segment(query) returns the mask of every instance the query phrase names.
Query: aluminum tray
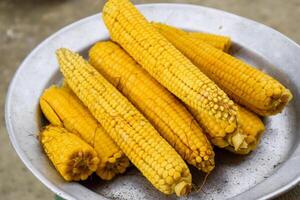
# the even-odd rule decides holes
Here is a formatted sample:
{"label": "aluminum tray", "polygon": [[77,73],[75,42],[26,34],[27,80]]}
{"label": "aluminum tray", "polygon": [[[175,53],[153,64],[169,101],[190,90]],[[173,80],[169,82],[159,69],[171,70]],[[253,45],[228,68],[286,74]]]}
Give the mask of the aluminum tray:
{"label": "aluminum tray", "polygon": [[[187,198],[181,198],[190,200],[199,199],[267,199],[275,196],[296,185],[300,180],[300,135],[299,126],[300,98],[299,94],[300,88],[300,49],[298,45],[280,33],[259,23],[231,14],[218,10],[198,6],[175,4],[150,4],[137,6],[149,20],[163,22],[190,30],[199,31],[204,31],[231,36],[234,42],[232,54],[257,66],[275,77],[292,90],[294,97],[293,101],[281,114],[265,119],[267,129],[258,150],[247,156],[239,156],[220,150],[216,150],[216,168],[209,177],[207,182],[203,188],[204,192],[193,193]],[[44,154],[35,136],[39,133],[44,121],[38,105],[39,98],[45,88],[61,80],[54,52],[57,48],[66,47],[86,55],[88,48],[97,41],[109,38],[108,34],[100,15],[95,15],[69,25],[48,38],[32,51],[21,65],[12,81],[7,95],[5,115],[8,132],[12,143],[20,158],[36,177],[51,190],[66,199],[145,199],[149,200],[168,199],[176,199],[175,196],[165,196],[156,190],[133,167],[124,175],[118,177],[110,182],[104,182],[95,177],[86,182],[78,183],[67,183],[63,181]],[[197,185],[203,181],[203,175],[192,168],[193,180]]]}

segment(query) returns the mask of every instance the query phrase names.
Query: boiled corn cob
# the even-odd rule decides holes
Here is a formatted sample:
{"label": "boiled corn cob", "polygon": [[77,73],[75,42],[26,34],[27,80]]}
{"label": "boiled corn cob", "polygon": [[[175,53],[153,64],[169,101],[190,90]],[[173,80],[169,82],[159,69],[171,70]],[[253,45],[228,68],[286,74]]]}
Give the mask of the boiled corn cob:
{"label": "boiled corn cob", "polygon": [[143,69],[122,49],[116,44],[112,42],[99,42],[90,49],[89,53],[90,63],[109,81],[123,93],[148,119],[160,133],[188,163],[193,165],[204,172],[210,172],[214,167],[214,152],[209,142],[199,126],[195,123],[193,118],[182,104],[168,91],[164,88]]}
{"label": "boiled corn cob", "polygon": [[187,166],[182,159],[177,153],[159,134],[154,128],[130,102],[86,61],[79,55],[66,49],[58,49],[57,56],[61,70],[69,86],[102,125],[111,137],[123,151],[131,161],[157,189],[166,194],[171,194],[175,192],[178,196],[186,195],[191,190],[191,175]]}
{"label": "boiled corn cob", "polygon": [[157,23],[152,23],[154,27],[158,29],[158,31],[160,27],[165,27],[165,26],[171,30],[176,32],[181,35],[185,35],[190,37],[196,45],[198,45],[197,44],[199,40],[204,42],[212,46],[225,52],[228,52],[230,48],[231,44],[231,40],[230,37],[229,37],[218,35],[208,33],[196,32],[190,32],[184,31],[179,29],[165,24]]}
{"label": "boiled corn cob", "polygon": [[45,152],[57,170],[66,181],[74,181],[85,180],[95,171],[96,171],[99,160],[96,153],[91,146],[86,143],[80,138],[74,134],[69,132],[65,129],[61,127],[56,127],[52,125],[49,125],[42,131],[39,137],[43,148]]}
{"label": "boiled corn cob", "polygon": [[[63,88],[59,88],[55,86],[52,86],[44,92],[40,99],[41,110],[44,112],[47,119],[53,124],[58,125],[57,120],[58,118],[60,121],[60,125],[65,127],[67,130],[77,134],[94,148],[100,160],[96,173],[100,177],[105,180],[110,180],[118,174],[123,173],[129,165],[129,161],[125,155],[121,150],[109,136],[103,128],[90,113],[87,109],[71,91]],[[49,115],[49,113],[55,113],[54,114]]]}
{"label": "boiled corn cob", "polygon": [[237,126],[236,122],[237,108],[234,104],[218,86],[208,78],[157,31],[141,14],[129,0],[110,0],[104,5],[103,15],[104,21],[111,35],[111,38],[118,43],[144,68],[159,82],[188,105],[200,113],[201,121],[202,125],[212,136],[221,140],[226,140],[227,136],[232,137],[240,133],[236,133]]}
{"label": "boiled corn cob", "polygon": [[276,80],[270,76],[232,56],[221,51],[199,40],[197,44],[188,36],[180,34],[166,26],[159,26],[159,32],[163,35],[177,48],[193,62],[204,73],[214,81],[231,97],[237,102],[247,107],[253,111],[263,116],[272,115],[281,112],[285,105],[291,100],[292,96],[291,92]]}
{"label": "boiled corn cob", "polygon": [[261,119],[255,114],[243,107],[238,105],[239,124],[242,130],[245,134],[246,136],[245,140],[246,140],[248,144],[248,148],[242,149],[242,148],[237,151],[233,151],[235,150],[230,146],[226,147],[226,148],[235,153],[242,154],[247,154],[256,149],[260,141],[262,135],[265,130],[265,127]]}

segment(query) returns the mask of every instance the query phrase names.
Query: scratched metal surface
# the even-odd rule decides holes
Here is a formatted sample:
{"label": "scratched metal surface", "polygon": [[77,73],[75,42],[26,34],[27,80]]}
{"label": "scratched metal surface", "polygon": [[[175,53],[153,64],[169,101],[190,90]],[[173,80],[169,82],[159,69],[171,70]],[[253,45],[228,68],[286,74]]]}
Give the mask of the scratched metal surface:
{"label": "scratched metal surface", "polygon": [[[217,167],[209,177],[203,189],[204,192],[193,193],[184,199],[264,199],[273,197],[293,186],[299,182],[300,170],[300,152],[298,124],[299,118],[299,95],[300,81],[296,78],[300,76],[300,72],[297,68],[300,61],[300,49],[297,45],[281,34],[263,25],[225,12],[198,6],[169,4],[159,5],[152,5],[138,6],[149,20],[164,22],[186,29],[198,31],[206,31],[221,34],[230,35],[234,42],[232,54],[256,66],[274,76],[291,89],[294,95],[294,100],[281,114],[265,119],[267,129],[262,139],[262,143],[256,151],[248,156],[239,156],[220,150],[216,150],[217,155],[216,159]],[[54,55],[56,49],[63,46],[86,55],[87,49],[98,40],[108,38],[108,33],[99,16],[92,16],[65,28],[49,38],[34,50],[21,65],[12,82],[8,93],[6,105],[6,116],[7,128],[13,145],[21,159],[37,178],[53,191],[65,198],[72,199],[178,199],[174,196],[167,197],[156,191],[133,167],[125,175],[117,178],[111,182],[104,182],[95,177],[83,183],[65,183],[51,165],[43,153],[37,140],[32,139],[31,133],[38,133],[43,121],[38,105],[38,99],[44,89],[51,84],[59,82],[61,78]],[[194,183],[200,185],[203,180],[203,174],[192,169]]]}

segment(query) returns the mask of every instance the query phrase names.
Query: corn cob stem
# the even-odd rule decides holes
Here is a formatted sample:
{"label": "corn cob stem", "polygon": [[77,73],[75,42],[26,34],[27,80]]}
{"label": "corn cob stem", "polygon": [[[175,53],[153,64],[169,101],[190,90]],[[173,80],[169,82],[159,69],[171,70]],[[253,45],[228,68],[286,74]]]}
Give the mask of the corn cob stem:
{"label": "corn cob stem", "polygon": [[178,196],[185,195],[190,191],[191,185],[191,175],[188,168],[182,159],[176,152],[158,133],[153,127],[133,105],[123,96],[102,76],[86,61],[79,55],[66,49],[61,49],[57,51],[57,56],[61,70],[69,86],[80,99],[89,109],[94,116],[102,125],[111,137],[118,145],[132,162],[157,189],[166,194],[176,193]]}
{"label": "corn cob stem", "polygon": [[181,35],[184,35],[190,37],[196,45],[198,45],[197,44],[199,40],[208,44],[216,48],[225,52],[228,52],[230,48],[231,44],[231,40],[229,37],[218,35],[208,33],[196,32],[188,32],[165,24],[157,23],[152,23],[152,24],[156,29],[160,30],[160,28],[164,28],[165,26],[171,30]]}
{"label": "corn cob stem", "polygon": [[99,42],[90,49],[89,53],[90,63],[109,81],[123,93],[148,119],[160,133],[188,163],[193,165],[204,172],[210,172],[214,167],[214,155],[213,150],[209,142],[199,126],[195,123],[193,123],[194,119],[180,102],[168,91],[164,88],[133,60],[129,55],[116,44],[112,42]]}
{"label": "corn cob stem", "polygon": [[282,111],[284,107],[292,98],[290,91],[277,81],[268,75],[249,65],[199,40],[197,44],[187,35],[180,34],[167,26],[160,25],[159,28],[159,32],[163,35],[177,48],[193,62],[204,73],[214,81],[231,97],[238,103],[245,106],[256,113],[264,116],[273,115]]}
{"label": "corn cob stem", "polygon": [[[73,93],[68,87],[58,88],[56,86],[52,86],[44,92],[40,99],[41,108],[47,119],[54,125],[63,126],[68,130],[78,135],[93,147],[97,153],[97,154],[100,159],[96,173],[100,177],[105,180],[110,180],[118,174],[123,173],[129,165],[129,161],[121,150],[109,136],[103,128],[90,113],[87,109]],[[61,123],[56,123],[58,118]]]}
{"label": "corn cob stem", "polygon": [[205,125],[206,130],[216,137],[225,138],[228,134],[232,134],[237,129],[236,122],[237,107],[233,103],[221,89],[207,77],[160,34],[155,29],[128,0],[109,0],[104,7],[103,14],[104,21],[111,35],[112,39],[123,47],[142,67],[148,71],[150,75],[188,105],[200,113],[201,123]]}
{"label": "corn cob stem", "polygon": [[43,130],[40,135],[40,141],[42,145],[45,152],[57,170],[66,181],[74,181],[85,180],[95,171],[96,171],[99,160],[96,153],[91,146],[90,146],[77,136],[69,132],[63,128],[50,125]]}

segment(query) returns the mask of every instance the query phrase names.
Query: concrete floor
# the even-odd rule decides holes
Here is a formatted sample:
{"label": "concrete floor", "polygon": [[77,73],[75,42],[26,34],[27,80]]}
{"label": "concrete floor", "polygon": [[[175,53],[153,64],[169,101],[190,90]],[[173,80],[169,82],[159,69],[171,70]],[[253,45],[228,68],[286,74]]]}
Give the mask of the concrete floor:
{"label": "concrete floor", "polygon": [[[4,107],[5,95],[9,82],[18,66],[25,57],[32,49],[49,35],[70,23],[82,18],[96,13],[101,10],[104,1],[86,0],[0,0],[0,104],[0,120],[1,118],[0,133],[0,199],[6,200],[19,199],[27,200],[42,199],[53,199],[53,194],[44,186],[27,170],[18,157],[11,146],[5,129],[4,118]],[[300,30],[299,26],[300,14],[300,0],[294,0],[285,1],[279,0],[228,0],[224,1],[216,0],[166,0],[162,1],[156,0],[135,0],[134,3],[167,2],[176,2],[197,4],[216,8],[228,11],[258,21],[274,28],[296,41],[300,44]],[[278,198],[280,200],[286,199],[293,200],[300,199],[300,185],[286,194]]]}

